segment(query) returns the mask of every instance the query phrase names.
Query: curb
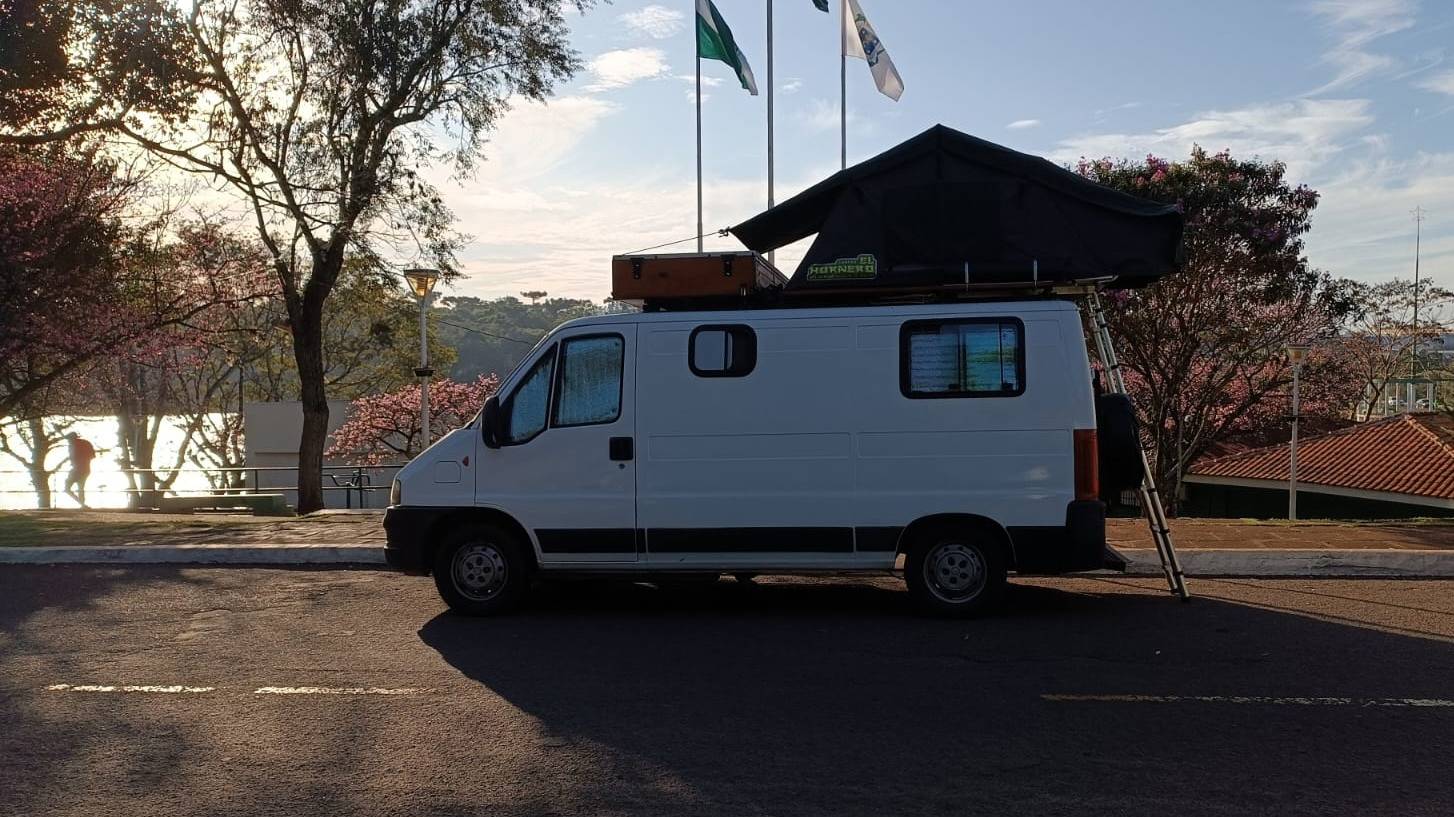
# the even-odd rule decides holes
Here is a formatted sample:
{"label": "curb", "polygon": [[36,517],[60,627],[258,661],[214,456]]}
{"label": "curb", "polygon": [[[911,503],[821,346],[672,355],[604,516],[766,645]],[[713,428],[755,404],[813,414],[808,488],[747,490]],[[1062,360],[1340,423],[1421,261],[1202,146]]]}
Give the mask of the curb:
{"label": "curb", "polygon": [[[1367,549],[1363,550],[1292,550],[1182,549],[1177,552],[1185,574],[1194,577],[1327,578],[1454,578],[1454,550]],[[194,544],[175,545],[0,547],[0,564],[58,565],[63,564],[146,565],[287,566],[385,566],[383,547],[371,546],[297,544],[263,545]],[[1163,576],[1155,549],[1116,549],[1129,562],[1122,576],[1157,577]]]}
{"label": "curb", "polygon": [[0,564],[28,564],[39,565],[72,564],[156,565],[166,564],[248,566],[271,565],[370,566],[386,565],[383,547],[362,546],[297,544],[261,545],[192,544],[188,545],[130,545],[103,547],[78,546],[12,547],[0,548]]}
{"label": "curb", "polygon": [[[1454,550],[1373,549],[1351,550],[1321,549],[1258,549],[1180,549],[1177,553],[1184,572],[1187,576],[1222,577],[1343,578],[1377,577],[1388,578],[1454,578]],[[1116,549],[1128,562],[1124,575],[1161,577],[1163,573],[1155,549]]]}

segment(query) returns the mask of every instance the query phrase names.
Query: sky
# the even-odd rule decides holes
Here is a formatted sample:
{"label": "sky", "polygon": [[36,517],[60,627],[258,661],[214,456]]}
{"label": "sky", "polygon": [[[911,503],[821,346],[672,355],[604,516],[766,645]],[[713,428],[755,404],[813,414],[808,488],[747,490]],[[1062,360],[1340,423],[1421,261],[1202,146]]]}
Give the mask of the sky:
{"label": "sky", "polygon": [[[1104,156],[1186,158],[1193,145],[1287,163],[1289,181],[1309,184],[1323,195],[1306,242],[1310,263],[1334,275],[1368,281],[1413,276],[1415,207],[1423,207],[1422,274],[1454,289],[1454,3],[1449,0],[1020,0],[859,0],[907,86],[899,103],[877,93],[865,62],[848,61],[848,161],[860,162],[938,123],[1062,163]],[[553,296],[601,299],[608,295],[610,255],[695,236],[694,2],[616,1],[570,17],[572,43],[586,66],[547,103],[516,105],[500,122],[473,177],[455,178],[440,169],[434,178],[470,241],[460,257],[466,277],[449,294],[491,297],[541,289]],[[776,197],[779,202],[839,168],[839,15],[819,12],[810,0],[774,0]],[[766,208],[766,98],[749,96],[723,62],[702,62],[705,225],[708,231],[738,223]],[[766,93],[765,0],[715,0]],[[806,242],[778,251],[778,266],[791,273]],[[742,249],[735,239],[713,237],[707,249]],[[662,251],[691,251],[691,241]]]}

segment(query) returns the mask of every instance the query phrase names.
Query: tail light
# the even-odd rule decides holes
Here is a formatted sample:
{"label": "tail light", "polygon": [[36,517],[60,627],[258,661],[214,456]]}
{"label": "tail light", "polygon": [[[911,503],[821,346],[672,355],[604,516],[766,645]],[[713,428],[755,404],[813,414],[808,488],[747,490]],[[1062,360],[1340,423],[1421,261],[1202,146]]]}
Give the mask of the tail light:
{"label": "tail light", "polygon": [[1099,498],[1098,469],[1098,453],[1097,432],[1093,429],[1075,429],[1073,435],[1075,496],[1077,500],[1090,500]]}

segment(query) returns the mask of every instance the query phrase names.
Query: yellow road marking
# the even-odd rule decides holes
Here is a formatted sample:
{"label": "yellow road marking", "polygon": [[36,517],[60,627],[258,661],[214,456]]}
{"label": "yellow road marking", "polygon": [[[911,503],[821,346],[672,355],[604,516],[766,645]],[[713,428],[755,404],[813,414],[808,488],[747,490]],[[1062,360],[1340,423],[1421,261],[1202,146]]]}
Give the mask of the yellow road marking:
{"label": "yellow road marking", "polygon": [[207,686],[160,685],[84,685],[55,684],[45,687],[45,691],[60,692],[125,693],[206,693],[214,691],[215,687]]}
{"label": "yellow road marking", "polygon": [[1454,708],[1454,700],[1417,698],[1363,698],[1337,697],[1185,695],[1110,694],[1043,694],[1041,698],[1048,701],[1067,702],[1146,703],[1219,703],[1275,705],[1439,708]]}

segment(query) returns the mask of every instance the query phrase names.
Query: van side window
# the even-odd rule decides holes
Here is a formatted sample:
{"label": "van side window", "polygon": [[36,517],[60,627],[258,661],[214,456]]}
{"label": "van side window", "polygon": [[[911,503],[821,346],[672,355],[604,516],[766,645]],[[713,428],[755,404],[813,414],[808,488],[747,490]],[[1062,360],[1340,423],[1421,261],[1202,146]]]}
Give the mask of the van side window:
{"label": "van side window", "polygon": [[700,377],[741,377],[747,375],[756,367],[756,336],[752,328],[745,325],[708,325],[695,328],[691,334],[689,344],[689,364],[692,372]]}
{"label": "van side window", "polygon": [[556,351],[553,347],[538,360],[509,397],[505,415],[503,442],[508,444],[526,442],[545,429],[555,364]]}
{"label": "van side window", "polygon": [[1014,318],[909,321],[904,324],[901,334],[900,386],[903,394],[911,398],[979,397],[1016,396],[1024,392],[1025,365],[1022,321]]}
{"label": "van side window", "polygon": [[611,423],[618,419],[621,407],[624,342],[622,336],[613,334],[572,338],[563,343],[560,354],[558,396],[555,405],[552,422],[553,427]]}

